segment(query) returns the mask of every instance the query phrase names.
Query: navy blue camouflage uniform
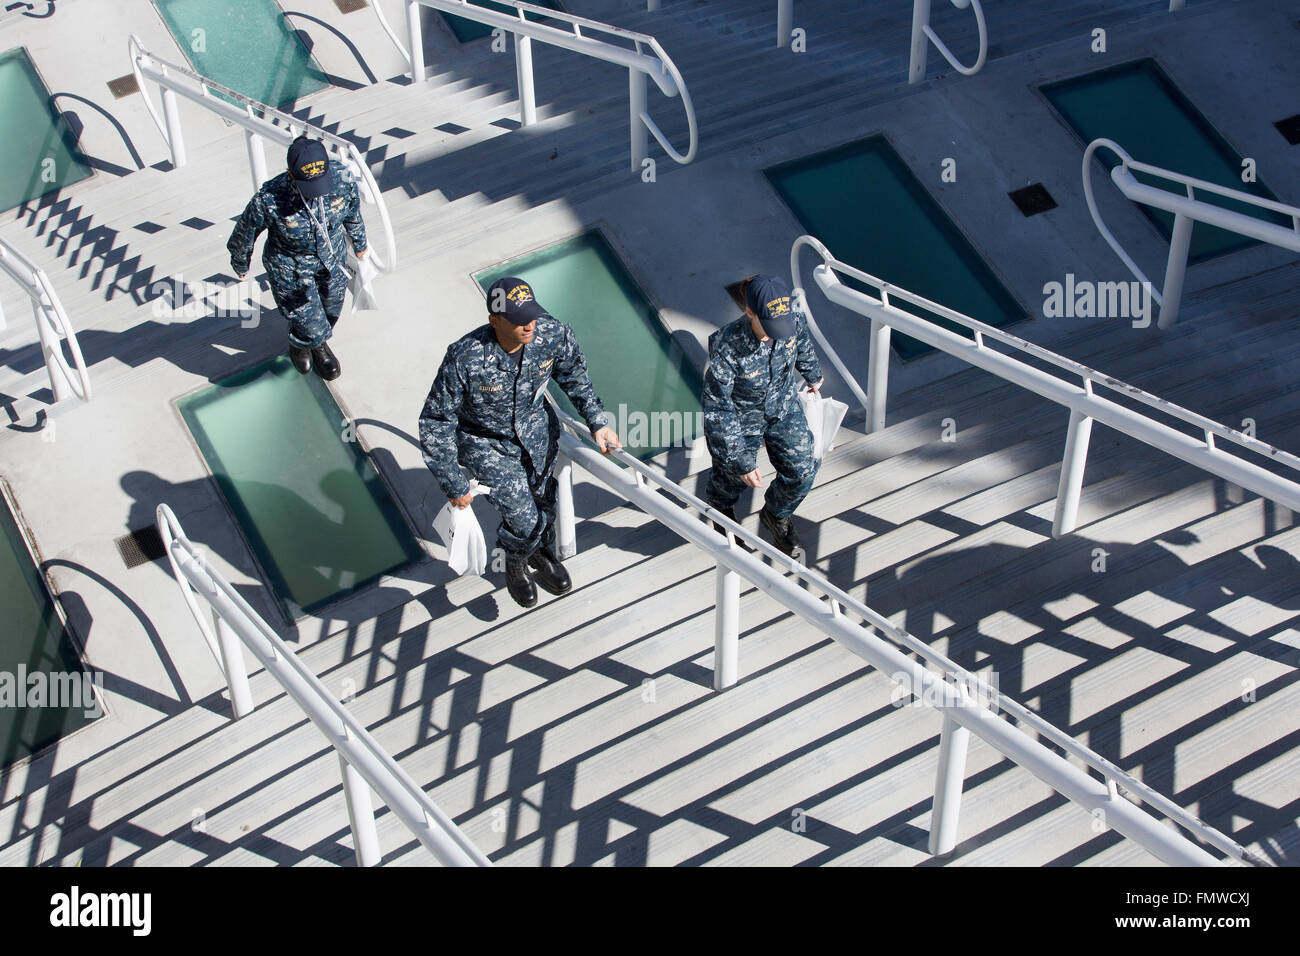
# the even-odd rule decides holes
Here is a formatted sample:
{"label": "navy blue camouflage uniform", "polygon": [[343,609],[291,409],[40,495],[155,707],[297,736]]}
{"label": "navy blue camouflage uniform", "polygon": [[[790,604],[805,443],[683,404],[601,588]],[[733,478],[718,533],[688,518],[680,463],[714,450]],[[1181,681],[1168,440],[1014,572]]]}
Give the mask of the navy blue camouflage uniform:
{"label": "navy blue camouflage uniform", "polygon": [[796,334],[788,339],[760,341],[753,331],[748,316],[736,320],[711,335],[703,391],[704,429],[713,464],[705,495],[708,502],[716,508],[731,508],[747,487],[741,477],[755,469],[758,450],[765,444],[777,475],[765,494],[766,509],[777,519],[789,518],[811,489],[819,464],[813,456],[813,441],[797,393],[796,372],[811,385],[823,378],[804,316],[795,313]]}
{"label": "navy blue camouflage uniform", "polygon": [[543,545],[552,548],[557,485],[552,473],[557,453],[560,428],[555,412],[543,398],[548,380],[554,379],[593,432],[608,423],[601,401],[594,393],[584,358],[571,328],[548,316],[537,319],[534,340],[524,346],[521,363],[502,349],[490,324],[479,328],[450,345],[424,405],[418,428],[425,461],[448,498],[461,498],[469,492],[469,483],[457,465],[464,465],[475,479],[492,489],[488,497],[502,515],[496,538],[508,558],[525,559]]}
{"label": "navy blue camouflage uniform", "polygon": [[343,164],[331,159],[328,164],[335,180],[331,192],[318,200],[309,200],[312,212],[328,234],[328,240],[309,212],[288,171],[265,182],[253,196],[238,221],[228,242],[232,268],[238,276],[248,272],[255,241],[263,230],[269,231],[262,258],[276,305],[290,325],[289,338],[294,347],[313,349],[327,342],[340,315],[350,274],[345,266],[348,239],[358,252],[368,248],[355,177]]}

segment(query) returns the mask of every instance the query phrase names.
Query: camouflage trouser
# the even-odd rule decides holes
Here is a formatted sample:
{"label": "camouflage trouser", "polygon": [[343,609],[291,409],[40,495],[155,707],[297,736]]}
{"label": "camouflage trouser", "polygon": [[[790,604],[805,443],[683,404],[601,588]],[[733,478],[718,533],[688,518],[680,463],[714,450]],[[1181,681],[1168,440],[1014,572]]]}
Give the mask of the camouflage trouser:
{"label": "camouflage trouser", "polygon": [[546,447],[545,461],[538,463],[518,443],[464,438],[459,442],[459,460],[479,482],[492,488],[489,498],[501,515],[501,523],[497,530],[497,542],[509,558],[525,559],[543,545],[553,546],[556,503],[558,484],[552,474],[558,450],[558,430],[551,430]]}
{"label": "camouflage trouser", "polygon": [[[765,504],[769,512],[778,519],[790,517],[812,488],[819,464],[813,456],[813,440],[800,405],[795,403],[791,413],[783,419],[768,422],[766,433],[742,437],[747,449],[754,457],[764,443],[777,475],[768,487],[765,497]],[[743,483],[741,474],[721,469],[714,463],[704,495],[709,504],[719,509],[732,507],[748,486]]]}
{"label": "camouflage trouser", "polygon": [[346,269],[338,268],[332,271],[323,268],[313,274],[299,273],[284,277],[270,276],[272,293],[278,308],[289,324],[289,339],[291,344],[300,348],[315,348],[326,342],[332,335],[333,326],[341,314],[349,277]]}

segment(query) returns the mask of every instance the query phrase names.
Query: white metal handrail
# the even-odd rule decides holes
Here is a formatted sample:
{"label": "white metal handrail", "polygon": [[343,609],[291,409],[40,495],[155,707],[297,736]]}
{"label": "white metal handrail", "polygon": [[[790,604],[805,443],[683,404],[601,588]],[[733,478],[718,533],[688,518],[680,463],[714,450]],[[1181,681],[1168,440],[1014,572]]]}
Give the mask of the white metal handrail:
{"label": "white metal handrail", "polygon": [[[1177,320],[1184,281],[1193,222],[1198,221],[1300,253],[1300,208],[1274,201],[1135,160],[1121,147],[1111,139],[1099,138],[1090,143],[1084,152],[1082,168],[1083,187],[1088,209],[1101,235],[1138,280],[1146,285],[1161,308],[1158,323],[1158,328],[1167,329]],[[1093,194],[1090,161],[1097,148],[1108,148],[1121,159],[1111,171],[1111,179],[1127,199],[1169,212],[1175,215],[1163,289],[1157,290],[1103,222]],[[1292,224],[1290,229],[1245,214],[1198,200],[1195,195],[1198,190],[1289,217]],[[1186,196],[1138,182],[1132,171],[1142,173],[1177,184]]]}
{"label": "white metal handrail", "polygon": [[[1292,510],[1300,509],[1300,483],[1228,452],[1214,440],[1218,437],[1294,471],[1300,471],[1300,457],[1176,405],[1119,380],[893,285],[835,259],[822,243],[810,235],[797,238],[791,250],[792,285],[811,328],[817,327],[800,282],[798,252],[805,246],[815,249],[824,261],[813,270],[816,281],[830,300],[871,319],[868,385],[865,406],[868,433],[884,427],[890,336],[893,328],[1071,409],[1053,532],[1058,537],[1075,529],[1091,424],[1094,419]],[[1095,393],[1095,389],[1107,389],[1194,427],[1202,436],[1197,438]],[[990,340],[1031,355],[1080,379],[1079,385],[989,347]],[[898,308],[891,300],[902,301],[972,330],[973,340]],[[876,288],[878,299],[849,288],[839,282],[836,272]]]}
{"label": "white metal handrail", "polygon": [[[518,0],[498,0],[505,5],[515,8],[515,15],[480,7],[465,0],[406,0],[409,50],[403,51],[411,68],[412,82],[421,84],[426,78],[419,8],[425,6],[513,33],[514,39],[522,126],[529,126],[537,122],[531,50],[532,39],[618,65],[629,70],[629,99],[631,138],[631,170],[641,172],[648,149],[647,131],[653,136],[673,160],[682,165],[693,161],[698,151],[698,127],[693,104],[680,71],[654,37]],[[677,152],[648,112],[645,78],[650,77],[666,97],[680,96],[688,121],[689,143],[686,153]],[[569,25],[567,30],[526,18],[529,13]],[[601,34],[633,44],[631,49],[590,35]],[[386,31],[394,42],[401,46],[390,31]]]}
{"label": "white metal handrail", "polygon": [[[4,240],[0,238],[0,268],[14,279],[30,299],[41,347],[55,402],[61,401],[71,394],[84,402],[92,398],[91,386],[76,334],[46,273]],[[0,328],[4,328],[4,316],[0,310]]]}
{"label": "white metal handrail", "polygon": [[[490,861],[348,711],[210,563],[184,533],[172,510],[164,503],[157,506],[157,524],[176,580],[201,632],[227,679],[235,719],[253,711],[253,703],[240,643],[252,653],[325,736],[338,754],[358,862],[362,866],[378,865],[382,859],[368,786],[377,792],[397,818],[445,866],[491,866]],[[199,599],[207,603],[210,615],[202,612]]]}
{"label": "white metal handrail", "polygon": [[931,5],[931,0],[914,0],[913,21],[909,70],[909,84],[917,83],[924,78],[927,63],[928,43],[933,43],[941,54],[954,69],[965,75],[973,75],[981,70],[986,61],[988,48],[988,35],[981,0],[951,0],[952,5],[959,9],[972,8],[976,17],[979,40],[979,50],[976,62],[970,67],[963,66],[941,40],[929,24]]}
{"label": "white metal handrail", "polygon": [[[717,566],[714,688],[722,691],[738,680],[739,580],[741,576],[887,674],[916,698],[944,713],[929,852],[941,856],[954,848],[968,734],[974,733],[1063,795],[1090,810],[1104,809],[1110,826],[1134,839],[1164,861],[1184,865],[1213,865],[1216,861],[1200,848],[1122,797],[1120,791],[1132,795],[1237,861],[1260,863],[1245,848],[1013,700],[828,581],[820,573],[783,554],[628,452],[615,449],[608,454],[631,470],[625,473],[574,436],[590,439],[584,426],[556,407],[567,432],[561,439],[556,532],[567,557],[573,553],[572,464],[580,465],[612,491],[643,510],[713,558]],[[1045,739],[1102,776],[1101,782],[1081,773],[1047,746]],[[722,536],[708,526],[710,521],[726,529]],[[1109,821],[1111,811],[1120,811],[1121,821]],[[1017,728],[1005,714],[1022,723]]]}
{"label": "white metal handrail", "polygon": [[[357,177],[359,194],[363,201],[378,208],[385,244],[384,255],[370,253],[379,269],[388,273],[397,267],[397,247],[391,219],[380,190],[364,158],[354,143],[226,87],[190,69],[165,61],[146,50],[137,36],[131,34],[127,43],[133,71],[146,107],[169,148],[173,166],[178,168],[187,164],[176,93],[199,104],[226,120],[244,128],[253,184],[255,191],[268,177],[263,141],[268,140],[287,148],[298,135],[307,135],[321,141],[333,158],[342,163]],[[145,89],[146,78],[160,86],[163,112],[161,117]],[[228,97],[236,102],[230,103],[220,97]]]}

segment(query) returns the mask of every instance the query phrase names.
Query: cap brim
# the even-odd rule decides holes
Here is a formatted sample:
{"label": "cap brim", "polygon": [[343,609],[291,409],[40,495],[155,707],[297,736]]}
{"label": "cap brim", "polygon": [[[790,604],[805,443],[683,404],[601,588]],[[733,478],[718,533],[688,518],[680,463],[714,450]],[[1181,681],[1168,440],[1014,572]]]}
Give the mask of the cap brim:
{"label": "cap brim", "polygon": [[295,179],[294,181],[298,189],[304,198],[311,199],[321,198],[331,191],[332,183],[332,175],[329,171],[313,180],[303,180]]}
{"label": "cap brim", "polygon": [[518,326],[525,326],[540,318],[550,318],[549,313],[533,300],[523,304],[517,309],[506,314],[506,318],[512,323]]}
{"label": "cap brim", "polygon": [[760,323],[768,336],[774,339],[784,339],[792,337],[796,331],[795,322],[790,318],[783,317],[775,319],[761,319]]}

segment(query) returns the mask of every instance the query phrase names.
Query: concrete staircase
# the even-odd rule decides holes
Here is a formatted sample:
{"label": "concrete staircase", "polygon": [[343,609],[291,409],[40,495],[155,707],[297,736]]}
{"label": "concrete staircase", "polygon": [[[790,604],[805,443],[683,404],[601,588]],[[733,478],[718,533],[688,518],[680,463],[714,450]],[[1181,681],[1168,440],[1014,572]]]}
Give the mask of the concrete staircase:
{"label": "concrete staircase", "polygon": [[[522,614],[505,595],[500,576],[455,581],[392,613],[304,648],[301,657],[349,706],[440,804],[496,862],[515,864],[934,864],[925,851],[940,720],[930,710],[893,705],[890,682],[752,587],[742,594],[741,684],[720,695],[711,690],[714,584],[711,563],[664,527],[604,495],[598,513],[581,511],[573,593]],[[1293,862],[1294,777],[1300,766],[1300,719],[1294,706],[1300,611],[1300,535],[1289,514],[1102,428],[1093,437],[1078,533],[1055,541],[1049,531],[1066,414],[979,372],[969,371],[893,398],[887,429],[847,441],[828,456],[798,522],[821,571],[969,669],[996,674],[1000,689],[1275,862]],[[13,832],[18,819],[59,807],[59,827],[33,831],[0,849],[0,863],[347,863],[352,857],[336,763],[316,732],[264,673],[253,681],[258,711],[233,725],[215,694],[81,765],[32,782],[0,810],[0,832]],[[1242,289],[1216,289],[1190,300],[1187,319],[1153,352],[1141,353],[1103,326],[1079,331],[1062,348],[1164,395],[1200,397],[1194,409],[1227,421],[1248,407],[1264,440],[1300,446],[1300,419],[1289,386],[1300,356],[1290,295],[1295,270],[1284,268],[1247,280],[1256,304],[1248,320],[1230,306]],[[1150,864],[1152,859],[976,740],[970,756],[956,864]],[[380,828],[389,862],[424,863],[424,853],[386,813]],[[957,422],[956,442],[942,441],[940,419]],[[1219,354],[1203,347],[1207,335],[1233,343]],[[1260,374],[1264,356],[1278,371]]]}
{"label": "concrete staircase", "polygon": [[[893,706],[890,682],[752,587],[742,594],[741,684],[721,695],[711,689],[714,583],[711,563],[662,526],[589,484],[580,485],[579,554],[568,563],[577,589],[523,614],[505,594],[500,574],[431,588],[416,601],[302,648],[302,658],[486,852],[508,864],[937,864],[925,854],[940,722],[930,710]],[[1057,541],[1049,533],[1067,413],[976,371],[967,371],[892,397],[886,430],[850,439],[829,455],[798,520],[819,570],[969,669],[996,673],[1000,689],[1276,863],[1296,862],[1300,725],[1295,702],[1300,540],[1290,514],[1100,427],[1093,436],[1078,533]],[[347,864],[352,858],[337,763],[328,746],[264,672],[252,678],[257,712],[232,724],[222,695],[211,695],[72,767],[41,758],[6,776],[0,795],[0,864]],[[513,132],[513,61],[478,45],[438,48],[430,90],[389,82],[311,97],[298,115],[356,139],[386,189],[406,262],[417,262],[538,204],[597,195],[627,180],[626,99],[620,71],[552,51],[536,51],[541,124]],[[48,268],[78,327],[101,394],[135,383],[158,356],[204,374],[220,371],[211,323],[158,320],[149,309],[150,284],[177,271],[194,280],[223,272],[232,196],[250,187],[240,137],[193,142],[188,171],[148,169],[46,202],[3,233]],[[685,75],[700,113],[702,156],[717,156],[825,117],[828,102],[845,114],[906,92],[907,4],[867,6],[861,30],[843,28],[860,3],[799,1],[794,22],[809,31],[809,54],[775,51],[773,3],[671,0],[655,15],[630,0],[571,0],[570,9],[658,35]],[[1292,264],[1189,296],[1180,325],[1160,337],[1098,322],[1042,344],[1232,426],[1250,416],[1264,441],[1300,449],[1293,385],[1300,370]],[[976,741],[970,755],[956,864],[1151,864],[1151,857]],[[1090,31],[1165,15],[1165,2],[1031,2],[989,6],[993,58]],[[39,406],[43,372],[7,287],[3,390],[23,418]],[[962,56],[974,48],[974,17],[936,4],[936,30]],[[428,858],[388,813],[379,822],[388,862],[421,863]],[[254,349],[275,331],[220,327],[218,344]],[[679,144],[685,131],[673,104],[652,98],[651,109]],[[956,441],[942,440],[942,419],[955,421]],[[930,84],[946,82],[932,54]]]}

